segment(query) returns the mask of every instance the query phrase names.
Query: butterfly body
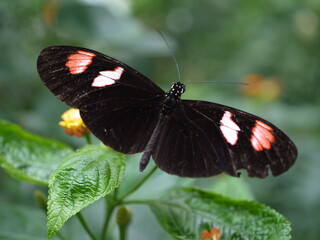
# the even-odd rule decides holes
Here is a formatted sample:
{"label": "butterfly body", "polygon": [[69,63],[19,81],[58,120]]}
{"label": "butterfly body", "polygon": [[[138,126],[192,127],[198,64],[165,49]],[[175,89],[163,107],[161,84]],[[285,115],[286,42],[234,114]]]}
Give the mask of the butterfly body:
{"label": "butterfly body", "polygon": [[288,170],[294,163],[297,156],[297,149],[291,140],[280,130],[272,124],[265,120],[237,109],[215,103],[196,100],[181,100],[181,96],[185,90],[185,84],[178,82],[173,84],[170,90],[166,93],[149,79],[130,67],[117,60],[93,50],[78,47],[66,46],[54,46],[46,48],[40,53],[37,64],[40,77],[48,88],[62,101],[73,107],[79,108],[82,119],[88,128],[105,144],[120,152],[128,154],[143,152],[140,164],[140,171],[144,170],[152,156],[158,167],[168,173],[184,177],[204,177],[213,176],[223,172],[233,176],[239,176],[238,170],[243,169],[247,170],[249,176],[264,178],[268,175],[269,170],[276,176]]}
{"label": "butterfly body", "polygon": [[153,152],[159,135],[161,131],[166,120],[167,120],[177,107],[180,104],[181,96],[185,91],[185,86],[183,83],[179,82],[174,82],[176,83],[173,83],[169,92],[165,94],[165,97],[162,106],[161,112],[159,118],[159,119],[143,154],[140,161],[140,171],[143,171],[147,165]]}

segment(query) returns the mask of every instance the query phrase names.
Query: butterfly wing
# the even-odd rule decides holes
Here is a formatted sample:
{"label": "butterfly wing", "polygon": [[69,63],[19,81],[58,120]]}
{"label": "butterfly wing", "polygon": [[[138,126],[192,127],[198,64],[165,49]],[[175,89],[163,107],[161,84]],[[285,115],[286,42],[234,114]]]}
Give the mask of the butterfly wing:
{"label": "butterfly wing", "polygon": [[297,155],[297,149],[290,139],[280,130],[270,123],[254,115],[226,106],[209,102],[182,100],[180,105],[170,117],[159,137],[158,143],[153,155],[156,164],[163,170],[171,174],[188,177],[203,177],[212,176],[222,172],[235,176],[239,175],[238,170],[243,169],[247,170],[249,176],[263,178],[267,176],[269,168],[274,176],[276,176],[286,171],[293,165]]}
{"label": "butterfly wing", "polygon": [[62,101],[73,107],[80,109],[80,112],[85,124],[102,142],[118,151],[125,153],[132,153],[139,152],[143,150],[156,124],[161,108],[161,103],[164,96],[164,91],[143,75],[121,62],[98,52],[84,48],[68,46],[54,46],[43,49],[38,58],[37,65],[39,74],[42,80],[49,89]]}
{"label": "butterfly wing", "polygon": [[[54,46],[43,49],[38,59],[38,72],[45,85],[61,100],[73,107],[79,108],[82,118],[90,130],[105,144],[123,153],[136,153],[144,150],[156,125],[160,115],[165,94],[160,88],[147,78],[133,69],[117,60],[95,51],[83,48],[64,46]],[[266,177],[270,169],[275,176],[285,172],[295,161],[297,154],[296,147],[286,135],[269,122],[248,113],[222,105],[207,102],[182,100],[175,110],[173,114],[169,116],[161,132],[153,153],[153,157],[157,165],[166,172],[180,176],[195,177],[213,176],[221,172],[225,172],[233,176],[237,176],[240,169],[247,169],[249,176]]]}
{"label": "butterfly wing", "polygon": [[42,50],[37,61],[37,66],[40,77],[48,88],[62,101],[73,107],[83,110],[101,109],[104,105],[104,100],[114,99],[117,102],[120,98],[124,101],[132,99],[146,99],[164,95],[164,91],[147,78],[132,68],[117,60],[98,52],[84,48],[69,46],[51,46]]}
{"label": "butterfly wing", "polygon": [[115,150],[123,153],[130,154],[144,151],[146,146],[157,123],[159,116],[161,107],[155,101],[153,106],[148,105],[144,106],[140,105],[130,105],[114,107],[100,111],[88,112],[80,111],[81,117],[86,125],[98,139],[100,139],[105,145],[109,146]]}

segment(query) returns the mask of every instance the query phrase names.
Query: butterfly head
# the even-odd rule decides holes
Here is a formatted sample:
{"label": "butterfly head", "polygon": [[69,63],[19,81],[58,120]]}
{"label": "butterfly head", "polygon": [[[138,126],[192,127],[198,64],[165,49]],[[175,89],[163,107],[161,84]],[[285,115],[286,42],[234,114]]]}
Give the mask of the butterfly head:
{"label": "butterfly head", "polygon": [[183,83],[179,82],[174,82],[173,84],[172,82],[171,88],[168,94],[168,95],[172,96],[176,98],[180,98],[181,96],[185,91],[185,85]]}
{"label": "butterfly head", "polygon": [[180,101],[181,96],[185,91],[185,86],[183,83],[179,82],[174,82],[176,83],[173,83],[168,93],[166,93],[163,105],[162,113],[165,115],[169,115]]}

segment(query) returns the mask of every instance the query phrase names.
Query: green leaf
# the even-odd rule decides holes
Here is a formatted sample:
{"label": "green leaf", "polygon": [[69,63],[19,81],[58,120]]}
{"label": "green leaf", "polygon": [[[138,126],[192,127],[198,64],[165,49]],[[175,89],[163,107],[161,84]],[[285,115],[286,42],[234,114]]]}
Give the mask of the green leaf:
{"label": "green leaf", "polygon": [[237,178],[226,175],[218,175],[214,180],[214,182],[211,188],[211,192],[217,193],[227,197],[239,200],[254,200],[254,196],[244,178]]}
{"label": "green leaf", "polygon": [[46,240],[45,213],[38,208],[22,206],[1,202],[0,215],[0,239],[7,240]]}
{"label": "green leaf", "polygon": [[0,166],[13,177],[17,178],[17,179],[39,184],[47,185],[48,183],[49,176],[62,160],[68,155],[74,151],[68,146],[59,142],[47,139],[28,133],[18,126],[14,124],[1,120],[0,121]]}
{"label": "green leaf", "polygon": [[240,201],[234,200],[215,194],[192,188],[183,188],[172,191],[160,200],[152,202],[150,204],[151,209],[164,229],[172,236],[176,239],[191,240],[199,239],[204,229],[210,231],[211,228],[216,227],[220,229],[221,233],[221,239],[244,240],[264,240],[268,239],[273,240],[286,240],[291,238],[290,235],[291,228],[288,220],[274,210],[269,207],[259,203],[251,201]]}
{"label": "green leaf", "polygon": [[80,149],[67,157],[53,173],[50,178],[49,183],[48,214],[47,218],[48,234],[50,240],[69,218],[90,204],[109,193],[119,186],[125,170],[125,155],[113,151],[103,146],[89,145]]}

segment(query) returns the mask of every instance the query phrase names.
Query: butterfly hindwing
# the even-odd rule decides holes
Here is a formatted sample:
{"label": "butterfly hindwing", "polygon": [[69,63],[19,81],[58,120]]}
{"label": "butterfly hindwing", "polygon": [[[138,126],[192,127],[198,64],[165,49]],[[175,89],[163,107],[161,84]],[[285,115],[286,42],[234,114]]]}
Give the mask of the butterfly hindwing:
{"label": "butterfly hindwing", "polygon": [[[182,100],[181,105],[169,118],[165,127],[160,135],[158,143],[154,153],[154,158],[158,166],[164,170],[173,174],[181,176],[194,177],[200,177],[216,175],[220,171],[225,172],[233,176],[237,176],[240,169],[244,169],[248,171],[248,175],[263,178],[267,176],[270,167],[272,174],[276,176],[284,172],[293,165],[297,152],[296,148],[289,138],[280,130],[270,123],[258,117],[236,109],[222,105],[203,101],[196,101]],[[188,141],[188,145],[183,143]],[[167,150],[170,146],[171,150]]]}
{"label": "butterfly hindwing", "polygon": [[161,107],[158,101],[152,100],[154,101],[148,101],[148,104],[135,104],[133,102],[124,106],[117,105],[106,108],[102,111],[80,111],[81,117],[86,125],[98,139],[99,139],[106,145],[111,147],[117,151],[128,154],[142,152],[145,148],[155,127],[160,114]]}
{"label": "butterfly hindwing", "polygon": [[152,156],[158,167],[167,173],[184,177],[206,177],[216,175],[222,172],[218,165],[217,159],[212,150],[212,143],[202,129],[185,118],[183,112],[178,109],[175,113],[168,118],[159,136],[158,141]]}

